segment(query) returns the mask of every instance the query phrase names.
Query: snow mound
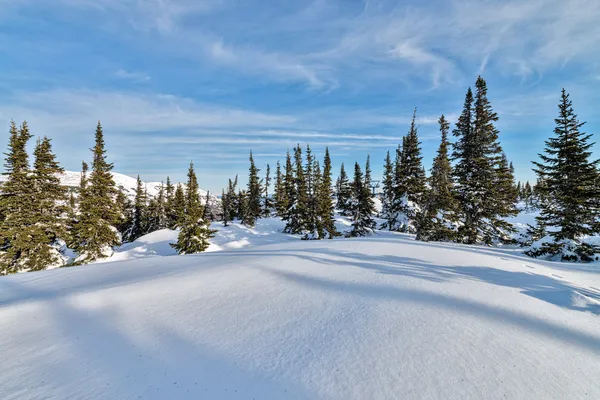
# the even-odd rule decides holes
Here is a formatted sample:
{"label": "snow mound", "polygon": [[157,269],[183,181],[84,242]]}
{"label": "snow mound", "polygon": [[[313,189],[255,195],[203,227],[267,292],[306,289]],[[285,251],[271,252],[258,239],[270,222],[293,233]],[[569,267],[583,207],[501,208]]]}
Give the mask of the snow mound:
{"label": "snow mound", "polygon": [[[507,250],[415,241],[408,235],[385,233],[369,238],[319,241],[291,240],[267,245],[276,235],[260,234],[277,227],[265,220],[265,226],[250,230],[234,224],[220,236],[239,247],[245,241],[262,245],[179,257],[154,257],[23,274],[0,278],[0,398],[4,400],[41,399],[347,399],[563,399],[600,398],[600,274],[596,271],[569,270],[566,264],[534,261]],[[170,240],[168,233],[160,232],[131,244],[130,252],[145,242],[149,251],[162,252],[160,243]]]}

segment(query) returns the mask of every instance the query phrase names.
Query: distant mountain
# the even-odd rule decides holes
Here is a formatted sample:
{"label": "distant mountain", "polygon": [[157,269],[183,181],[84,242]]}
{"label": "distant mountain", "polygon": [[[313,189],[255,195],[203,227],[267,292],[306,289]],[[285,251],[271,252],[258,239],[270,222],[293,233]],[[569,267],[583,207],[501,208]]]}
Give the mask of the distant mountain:
{"label": "distant mountain", "polygon": [[[134,200],[137,184],[137,179],[133,177],[115,172],[111,172],[116,185],[120,189],[127,194],[130,199]],[[79,186],[81,177],[81,172],[71,171],[66,171],[60,176],[61,182],[64,186],[76,188]],[[153,197],[158,194],[161,182],[144,182],[144,184],[149,196]],[[221,202],[219,198],[211,195],[210,198],[210,204],[215,206],[220,207]],[[199,189],[200,196],[203,204],[207,193],[206,191]],[[0,182],[6,180],[6,175],[0,175]]]}

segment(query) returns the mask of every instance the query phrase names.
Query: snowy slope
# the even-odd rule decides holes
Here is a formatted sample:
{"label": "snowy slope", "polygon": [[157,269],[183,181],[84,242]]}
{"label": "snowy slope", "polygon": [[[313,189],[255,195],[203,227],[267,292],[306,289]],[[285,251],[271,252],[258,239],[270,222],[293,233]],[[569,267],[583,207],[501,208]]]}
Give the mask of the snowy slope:
{"label": "snowy slope", "polygon": [[[417,242],[407,235],[382,233],[369,239],[314,241],[295,240],[182,257],[155,257],[24,274],[0,278],[0,398],[4,400],[25,399],[501,399],[600,399],[600,272],[574,269],[570,263],[537,262],[506,250]],[[148,245],[165,238],[147,238]]]}

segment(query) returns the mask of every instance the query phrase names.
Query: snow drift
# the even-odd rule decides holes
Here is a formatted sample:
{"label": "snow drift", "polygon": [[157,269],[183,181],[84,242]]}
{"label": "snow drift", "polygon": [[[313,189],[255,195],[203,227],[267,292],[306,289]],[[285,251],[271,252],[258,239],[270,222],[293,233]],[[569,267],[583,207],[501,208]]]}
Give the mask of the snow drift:
{"label": "snow drift", "polygon": [[401,234],[382,233],[371,238],[319,241],[291,241],[188,256],[145,258],[10,276],[0,279],[0,398],[7,399],[352,399],[563,399],[600,398],[600,274],[572,264],[541,262],[520,256],[516,251],[420,242]]}

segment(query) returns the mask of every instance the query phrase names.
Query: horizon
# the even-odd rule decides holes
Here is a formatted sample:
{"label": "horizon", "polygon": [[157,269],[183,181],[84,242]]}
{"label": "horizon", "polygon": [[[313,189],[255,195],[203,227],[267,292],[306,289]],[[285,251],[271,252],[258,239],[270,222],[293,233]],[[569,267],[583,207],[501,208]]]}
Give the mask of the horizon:
{"label": "horizon", "polygon": [[6,149],[10,120],[27,120],[34,135],[51,137],[58,159],[65,170],[78,171],[82,160],[90,160],[97,120],[103,122],[108,160],[116,165],[113,171],[148,181],[161,181],[168,177],[184,183],[189,161],[194,161],[201,188],[217,194],[236,173],[245,184],[251,149],[262,176],[268,162],[274,175],[276,160],[284,161],[286,149],[308,143],[320,160],[329,145],[335,180],[341,163],[364,162],[370,153],[374,179],[380,179],[385,152],[394,150],[408,131],[412,109],[416,106],[424,166],[428,171],[440,141],[437,120],[444,113],[453,127],[462,107],[465,92],[479,74],[487,81],[490,101],[499,118],[500,141],[509,160],[515,164],[515,180],[535,182],[531,163],[543,149],[544,141],[552,135],[562,86],[569,92],[579,119],[588,122],[582,130],[595,135],[600,125],[597,109],[600,99],[600,3],[591,0],[569,1],[430,1],[426,3],[382,1],[312,1],[306,4],[213,0],[201,3],[189,0],[156,1],[60,0],[51,5],[41,0],[1,0],[0,24],[4,33],[0,38],[3,101],[0,105],[0,129]]}

